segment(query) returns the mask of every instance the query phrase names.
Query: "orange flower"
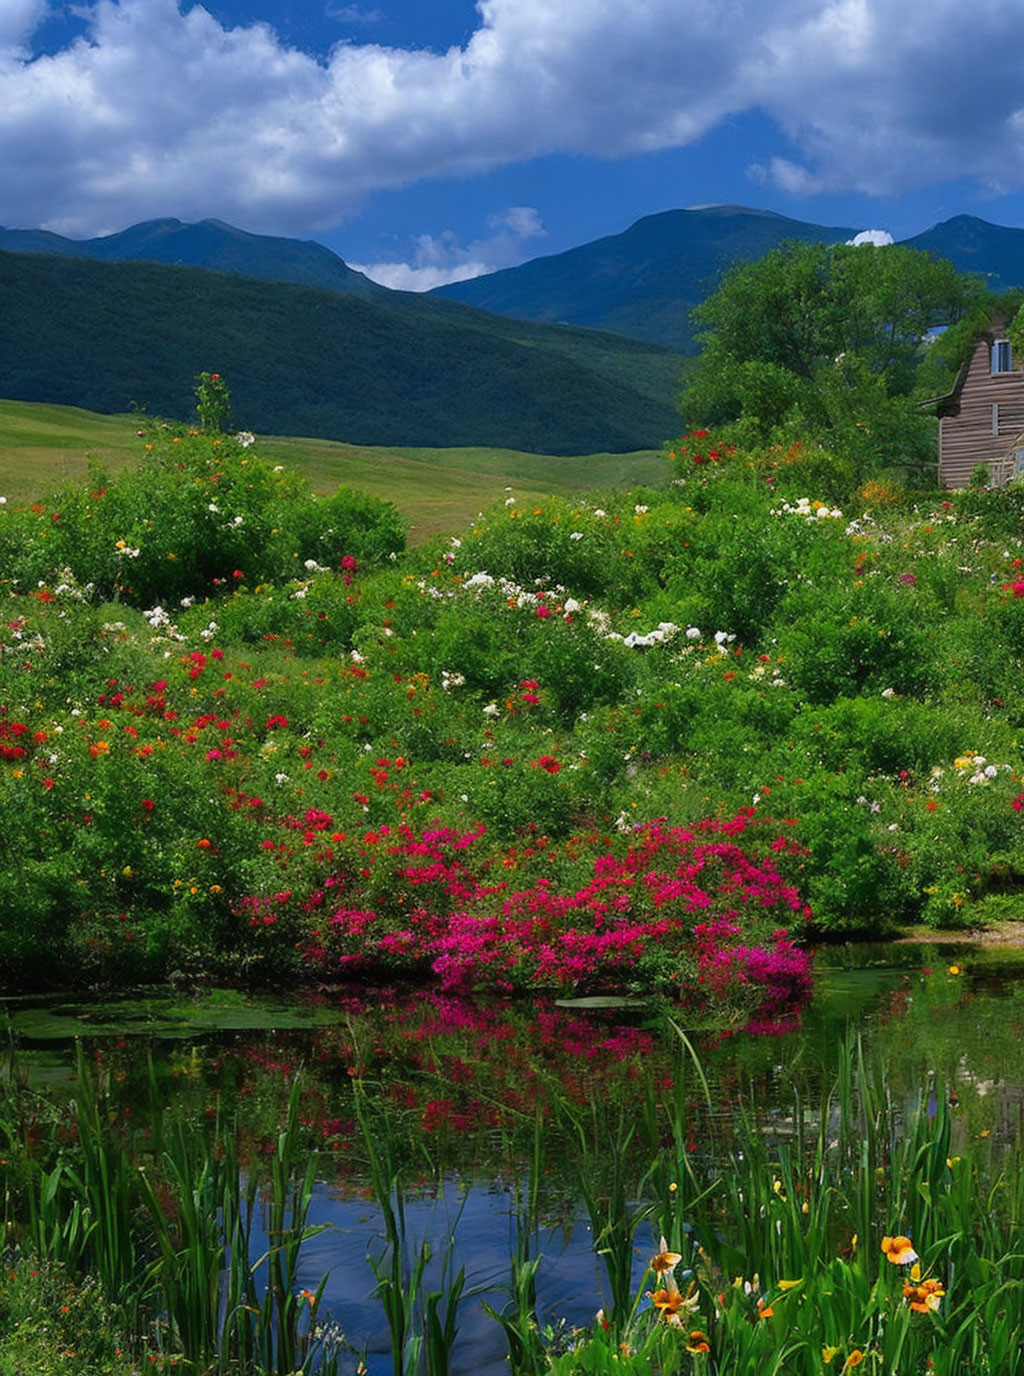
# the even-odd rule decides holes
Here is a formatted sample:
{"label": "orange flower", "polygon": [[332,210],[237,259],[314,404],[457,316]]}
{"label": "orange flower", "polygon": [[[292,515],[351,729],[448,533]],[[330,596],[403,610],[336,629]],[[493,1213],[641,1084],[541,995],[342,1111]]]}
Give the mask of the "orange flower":
{"label": "orange flower", "polygon": [[706,1334],[701,1330],[691,1330],[686,1345],[687,1351],[692,1354],[708,1353],[710,1351],[709,1344]]}
{"label": "orange flower", "polygon": [[842,1369],[844,1372],[852,1369],[861,1364],[865,1358],[865,1353],[859,1348],[853,1350],[846,1359]]}
{"label": "orange flower", "polygon": [[677,1327],[682,1325],[681,1314],[692,1312],[698,1304],[698,1297],[690,1291],[684,1297],[675,1286],[655,1290],[651,1296],[652,1304],[667,1323]]}
{"label": "orange flower", "polygon": [[937,1310],[941,1299],[947,1292],[937,1279],[922,1279],[919,1265],[915,1264],[910,1272],[909,1281],[903,1286],[903,1295],[912,1311],[923,1313]]}
{"label": "orange flower", "polygon": [[661,1236],[659,1243],[659,1253],[649,1261],[649,1269],[659,1276],[673,1271],[675,1266],[682,1260],[681,1254],[670,1251],[665,1238]]}
{"label": "orange flower", "polygon": [[883,1237],[881,1247],[883,1253],[894,1265],[908,1265],[917,1261],[918,1257],[909,1238],[900,1235],[893,1237]]}

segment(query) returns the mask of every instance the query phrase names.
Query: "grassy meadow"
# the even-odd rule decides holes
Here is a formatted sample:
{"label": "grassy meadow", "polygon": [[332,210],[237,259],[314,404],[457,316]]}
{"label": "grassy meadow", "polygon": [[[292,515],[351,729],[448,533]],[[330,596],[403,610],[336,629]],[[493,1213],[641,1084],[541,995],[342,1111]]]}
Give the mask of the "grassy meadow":
{"label": "grassy meadow", "polygon": [[[564,457],[478,447],[447,449],[350,445],[316,438],[259,437],[259,451],[266,459],[286,464],[305,477],[315,492],[327,495],[343,483],[394,503],[409,527],[409,543],[417,544],[438,533],[461,529],[483,509],[503,497],[505,488],[512,485],[524,501],[538,501],[549,495],[567,496],[593,488],[657,485],[668,480],[672,469],[660,450]],[[14,502],[30,502],[64,481],[85,479],[91,454],[115,472],[140,460],[139,417],[134,415],[103,415],[73,407],[0,400],[0,492]]]}

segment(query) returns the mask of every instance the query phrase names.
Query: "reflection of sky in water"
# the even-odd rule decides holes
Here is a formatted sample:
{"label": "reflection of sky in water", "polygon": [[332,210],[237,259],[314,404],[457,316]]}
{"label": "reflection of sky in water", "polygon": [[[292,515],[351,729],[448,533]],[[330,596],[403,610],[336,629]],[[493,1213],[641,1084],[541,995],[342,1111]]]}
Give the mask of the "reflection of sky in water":
{"label": "reflection of sky in water", "polygon": [[[513,1193],[497,1187],[475,1187],[464,1194],[455,1183],[448,1183],[441,1198],[406,1201],[407,1234],[412,1252],[427,1240],[433,1253],[424,1278],[423,1294],[440,1286],[445,1247],[455,1232],[451,1274],[466,1265],[466,1291],[460,1307],[452,1376],[491,1376],[508,1370],[507,1346],[501,1326],[482,1310],[483,1300],[500,1312],[506,1302],[510,1258],[516,1249]],[[392,1370],[388,1331],[382,1305],[374,1295],[375,1281],[366,1253],[380,1257],[385,1245],[380,1212],[369,1200],[341,1198],[323,1185],[318,1186],[309,1214],[310,1224],[328,1224],[328,1229],[303,1245],[299,1286],[315,1289],[325,1273],[330,1272],[319,1317],[336,1320],[353,1346],[365,1350],[370,1376],[389,1376]],[[542,1325],[564,1318],[570,1326],[589,1324],[603,1301],[603,1267],[593,1248],[589,1225],[579,1220],[569,1231],[561,1225],[542,1227],[535,1249],[543,1258],[537,1277],[538,1313]],[[635,1254],[637,1285],[652,1251],[649,1227],[641,1225],[637,1231]]]}
{"label": "reflection of sky in water", "polygon": [[[1024,1105],[1024,951],[933,945],[832,946],[817,953],[814,996],[802,1015],[802,1028],[782,1036],[693,1034],[694,1045],[713,1088],[714,1107],[704,1111],[688,1059],[681,1057],[700,1116],[725,1128],[733,1119],[738,1094],[757,1108],[770,1135],[784,1141],[795,1133],[793,1085],[800,1086],[805,1114],[815,1115],[853,1032],[889,1066],[888,1085],[906,1114],[935,1110],[939,1096],[958,1105],[953,1138],[985,1132],[994,1142],[1011,1140]],[[314,1006],[244,1000],[233,1008],[199,1008],[193,1021],[184,1002],[88,1005],[71,1000],[24,999],[6,1004],[20,1059],[38,1083],[70,1084],[74,1037],[99,1047],[132,1044],[181,1061],[183,1044],[198,1062],[260,1043],[282,1049],[299,1065],[319,1033],[343,1015],[324,1001]],[[514,1196],[498,1185],[478,1185],[464,1195],[452,1180],[439,1199],[412,1198],[407,1203],[407,1234],[412,1250],[427,1240],[433,1252],[423,1291],[439,1285],[445,1248],[454,1228],[453,1273],[466,1264],[466,1292],[460,1305],[454,1376],[495,1376],[509,1369],[504,1332],[482,1309],[483,1300],[501,1311],[515,1242]],[[303,1247],[299,1286],[314,1290],[329,1272],[320,1318],[336,1320],[357,1350],[365,1350],[370,1376],[390,1376],[389,1336],[366,1251],[381,1257],[384,1245],[380,1213],[371,1202],[321,1184],[317,1189],[308,1221],[329,1227]],[[584,1221],[568,1227],[562,1221],[542,1229],[534,1248],[542,1258],[537,1280],[541,1323],[589,1324],[605,1297],[603,1269]],[[654,1246],[648,1225],[639,1225],[635,1253],[637,1283]],[[583,1053],[575,1043],[563,1053],[579,1064]],[[608,1036],[607,1025],[597,1021],[595,1036]],[[462,1053],[472,1059],[472,1039]],[[341,1368],[355,1371],[355,1358]],[[631,1026],[644,1025],[641,1012]]]}

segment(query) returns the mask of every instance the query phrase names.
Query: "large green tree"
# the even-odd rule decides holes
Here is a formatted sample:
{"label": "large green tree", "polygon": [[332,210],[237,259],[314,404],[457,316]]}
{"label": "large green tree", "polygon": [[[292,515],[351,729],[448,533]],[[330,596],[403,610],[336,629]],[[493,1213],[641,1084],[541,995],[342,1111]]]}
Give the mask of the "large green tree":
{"label": "large green tree", "polygon": [[735,264],[717,289],[693,314],[702,338],[702,351],[683,393],[681,408],[689,425],[717,425],[740,421],[761,438],[793,425],[838,447],[853,447],[860,457],[899,462],[920,459],[929,442],[928,422],[910,401],[929,331],[955,323],[981,296],[982,285],[926,253],[894,245],[832,245],[787,241],[756,262]]}

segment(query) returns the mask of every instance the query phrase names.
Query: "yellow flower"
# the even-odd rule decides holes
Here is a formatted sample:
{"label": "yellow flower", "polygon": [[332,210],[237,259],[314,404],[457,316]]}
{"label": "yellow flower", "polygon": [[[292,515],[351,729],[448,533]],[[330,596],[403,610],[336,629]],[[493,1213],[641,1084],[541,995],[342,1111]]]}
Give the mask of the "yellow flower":
{"label": "yellow flower", "polygon": [[821,1357],[824,1364],[829,1365],[840,1350],[838,1346],[827,1346],[822,1348]]}
{"label": "yellow flower", "polygon": [[949,966],[948,973],[952,976],[959,976],[961,973],[961,966],[954,964]]}
{"label": "yellow flower", "polygon": [[794,1280],[788,1280],[782,1279],[778,1281],[779,1289],[784,1292],[794,1288],[802,1284],[804,1278],[799,1278]]}
{"label": "yellow flower", "polygon": [[895,1237],[883,1237],[881,1247],[883,1253],[894,1265],[908,1265],[918,1260],[918,1256],[909,1238],[900,1235]]}

